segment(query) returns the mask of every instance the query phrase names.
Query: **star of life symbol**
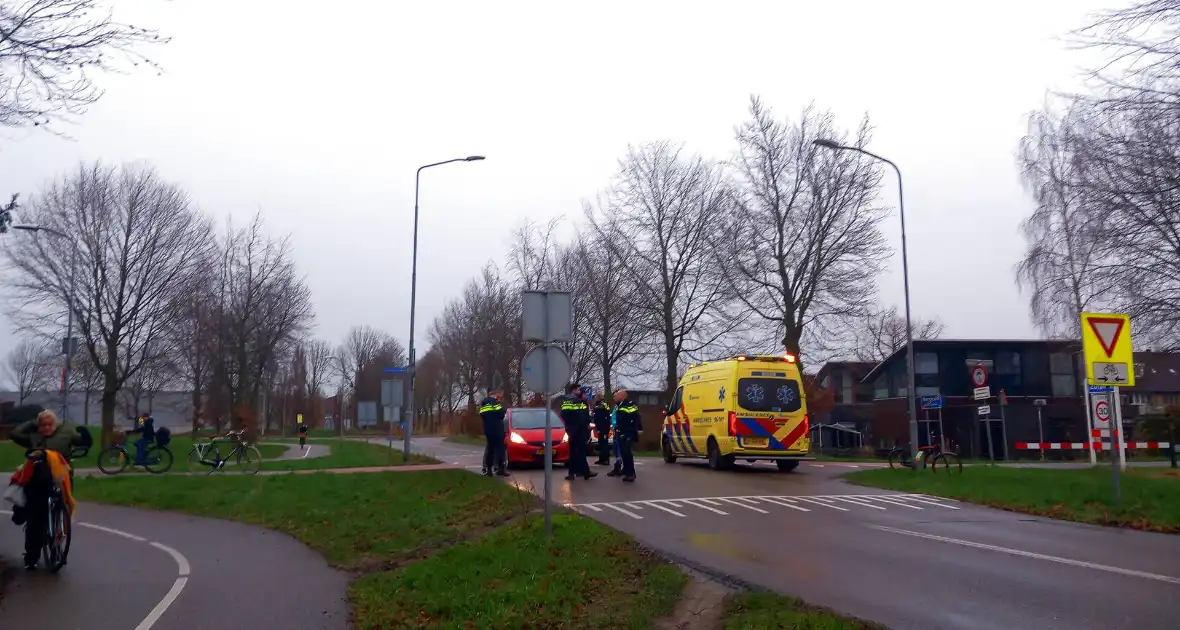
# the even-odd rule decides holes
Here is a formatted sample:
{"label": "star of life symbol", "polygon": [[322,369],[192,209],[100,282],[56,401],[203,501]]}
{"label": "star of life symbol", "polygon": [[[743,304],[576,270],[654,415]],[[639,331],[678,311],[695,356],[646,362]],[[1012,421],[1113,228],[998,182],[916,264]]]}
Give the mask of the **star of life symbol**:
{"label": "star of life symbol", "polygon": [[725,389],[723,385],[720,389],[719,394],[719,401],[724,401],[725,399]]}
{"label": "star of life symbol", "polygon": [[752,384],[746,388],[746,395],[749,400],[754,403],[760,403],[764,399],[765,393],[763,387],[757,384]]}
{"label": "star of life symbol", "polygon": [[777,393],[777,399],[784,404],[791,404],[795,398],[795,392],[790,387],[783,385],[778,388]]}

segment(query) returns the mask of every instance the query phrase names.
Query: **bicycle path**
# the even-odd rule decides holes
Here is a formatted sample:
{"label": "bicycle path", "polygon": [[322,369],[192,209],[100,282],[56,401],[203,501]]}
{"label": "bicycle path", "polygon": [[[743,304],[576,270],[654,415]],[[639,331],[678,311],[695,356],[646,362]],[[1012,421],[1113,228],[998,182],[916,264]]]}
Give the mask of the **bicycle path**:
{"label": "bicycle path", "polygon": [[346,596],[350,576],[329,567],[321,556],[289,536],[245,524],[178,514],[83,503],[79,508],[68,565],[59,573],[27,572],[19,567],[23,540],[21,529],[8,523],[9,514],[0,512],[0,566],[10,565],[0,577],[0,615],[5,627],[48,627],[64,630],[205,630],[216,628],[282,628],[286,630],[343,630],[348,627],[349,613]]}

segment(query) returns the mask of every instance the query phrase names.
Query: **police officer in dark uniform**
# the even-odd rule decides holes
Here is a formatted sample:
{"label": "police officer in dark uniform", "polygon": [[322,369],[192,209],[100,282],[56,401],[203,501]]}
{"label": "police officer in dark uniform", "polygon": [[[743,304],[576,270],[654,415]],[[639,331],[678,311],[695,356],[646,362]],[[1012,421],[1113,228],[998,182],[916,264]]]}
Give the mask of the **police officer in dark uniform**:
{"label": "police officer in dark uniform", "polygon": [[561,416],[569,438],[570,453],[566,480],[574,480],[578,475],[588,480],[597,476],[597,473],[591,472],[587,461],[588,445],[590,438],[589,428],[590,420],[589,409],[584,396],[584,392],[578,384],[569,384],[566,389],[566,396],[562,399]]}
{"label": "police officer in dark uniform", "polygon": [[613,396],[616,403],[616,438],[619,449],[619,460],[623,463],[620,470],[624,482],[634,482],[636,475],[632,447],[633,443],[638,440],[638,435],[641,430],[641,420],[638,407],[627,397],[628,392],[624,389],[618,389]]}
{"label": "police officer in dark uniform", "polygon": [[501,393],[497,391],[490,391],[488,397],[481,402],[479,411],[483,424],[483,428],[486,442],[482,473],[486,476],[498,475],[503,476],[509,476],[506,467],[506,456],[504,443],[505,437],[505,429],[504,425],[505,409],[500,401]]}
{"label": "police officer in dark uniform", "polygon": [[611,446],[609,439],[611,426],[611,411],[600,394],[597,399],[592,412],[597,443],[598,457],[595,465],[609,466]]}

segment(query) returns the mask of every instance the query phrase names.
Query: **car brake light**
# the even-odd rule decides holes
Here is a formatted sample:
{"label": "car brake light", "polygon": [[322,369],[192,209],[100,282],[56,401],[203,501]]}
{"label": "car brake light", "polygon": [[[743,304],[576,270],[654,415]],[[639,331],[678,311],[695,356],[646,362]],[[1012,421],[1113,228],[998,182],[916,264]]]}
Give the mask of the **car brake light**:
{"label": "car brake light", "polygon": [[526,442],[519,433],[513,431],[510,435],[510,441],[517,444],[522,444]]}
{"label": "car brake light", "polygon": [[738,424],[737,415],[734,411],[730,411],[728,417],[728,428],[730,436],[736,436],[738,433]]}
{"label": "car brake light", "polygon": [[569,441],[569,435],[568,433],[564,433],[561,441],[564,443]]}

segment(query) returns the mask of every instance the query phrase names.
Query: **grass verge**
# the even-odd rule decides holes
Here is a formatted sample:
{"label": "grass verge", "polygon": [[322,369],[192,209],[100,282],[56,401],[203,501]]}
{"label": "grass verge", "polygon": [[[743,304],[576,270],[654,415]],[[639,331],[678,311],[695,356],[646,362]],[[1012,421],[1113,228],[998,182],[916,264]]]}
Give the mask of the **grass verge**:
{"label": "grass verge", "polygon": [[563,513],[554,515],[554,540],[545,539],[541,519],[528,515],[536,506],[538,499],[504,484],[456,469],[406,473],[373,473],[359,483],[356,476],[326,474],[260,477],[133,477],[77,480],[76,493],[84,500],[234,519],[289,533],[323,554],[333,565],[359,573],[349,592],[358,628],[593,628],[598,629],[651,628],[655,619],[671,612],[686,580],[681,571],[644,552],[629,538],[584,517]]}
{"label": "grass verge", "polygon": [[[292,459],[288,460],[263,461],[262,470],[318,470],[336,468],[349,468],[391,466],[401,465],[405,461],[401,449],[391,449],[385,444],[372,444],[357,440],[341,439],[320,439],[308,444],[328,446],[332,451],[328,456]],[[412,454],[410,464],[437,464],[438,460],[422,455]]]}
{"label": "grass verge", "polygon": [[725,620],[723,626],[724,630],[741,630],[790,628],[800,630],[886,630],[884,626],[852,618],[842,616],[830,611],[811,606],[797,599],[770,593],[741,593],[726,598]]}
{"label": "grass verge", "polygon": [[847,480],[856,484],[901,491],[947,497],[1013,511],[1067,520],[1169,533],[1180,533],[1180,477],[1165,476],[1149,469],[1131,469],[1120,476],[1122,500],[1118,508],[1113,507],[1112,473],[1109,468],[1081,469],[1052,469],[989,467],[969,467],[959,477],[922,472],[879,469],[859,471],[844,475]]}

